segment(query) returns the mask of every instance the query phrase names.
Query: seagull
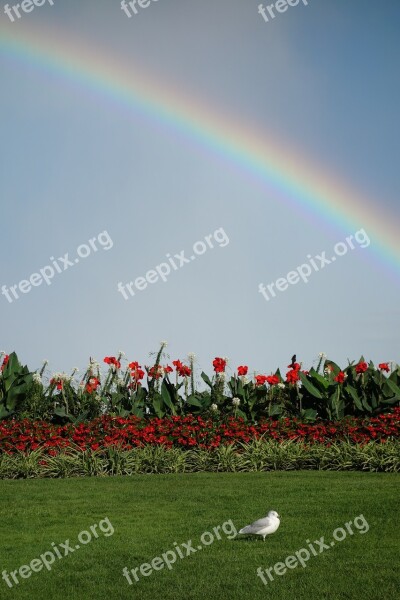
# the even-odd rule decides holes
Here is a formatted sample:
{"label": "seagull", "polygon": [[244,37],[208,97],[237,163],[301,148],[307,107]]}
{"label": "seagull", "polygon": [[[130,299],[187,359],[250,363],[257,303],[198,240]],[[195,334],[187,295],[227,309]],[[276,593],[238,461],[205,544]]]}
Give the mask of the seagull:
{"label": "seagull", "polygon": [[275,532],[279,527],[280,523],[279,514],[273,510],[269,511],[267,517],[262,518],[243,528],[239,532],[239,534],[247,534],[262,535],[264,542],[266,536]]}

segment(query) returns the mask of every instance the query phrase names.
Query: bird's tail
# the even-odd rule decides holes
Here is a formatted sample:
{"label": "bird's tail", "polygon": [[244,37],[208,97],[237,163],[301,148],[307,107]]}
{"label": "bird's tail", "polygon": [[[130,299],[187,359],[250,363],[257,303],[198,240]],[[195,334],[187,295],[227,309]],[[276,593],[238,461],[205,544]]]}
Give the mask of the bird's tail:
{"label": "bird's tail", "polygon": [[243,528],[239,531],[239,534],[244,534],[251,533],[252,529],[251,530],[251,526],[247,526]]}

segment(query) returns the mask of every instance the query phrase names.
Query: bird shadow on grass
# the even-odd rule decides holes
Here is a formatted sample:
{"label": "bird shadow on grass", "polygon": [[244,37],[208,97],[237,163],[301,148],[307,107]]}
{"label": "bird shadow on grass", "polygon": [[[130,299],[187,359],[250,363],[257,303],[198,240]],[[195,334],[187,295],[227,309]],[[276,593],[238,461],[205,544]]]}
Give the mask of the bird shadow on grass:
{"label": "bird shadow on grass", "polygon": [[247,535],[249,536],[238,536],[233,539],[234,542],[249,542],[253,543],[257,542],[258,543],[263,541],[262,538],[262,536],[258,537],[259,536],[253,536]]}

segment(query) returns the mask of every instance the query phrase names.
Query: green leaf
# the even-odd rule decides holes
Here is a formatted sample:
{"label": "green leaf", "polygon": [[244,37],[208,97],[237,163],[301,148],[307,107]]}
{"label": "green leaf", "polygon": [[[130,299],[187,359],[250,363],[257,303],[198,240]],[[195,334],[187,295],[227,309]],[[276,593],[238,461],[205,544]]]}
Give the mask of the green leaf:
{"label": "green leaf", "polygon": [[386,379],[384,386],[384,392],[388,387],[392,393],[397,396],[400,396],[400,389],[392,380],[388,379]]}
{"label": "green leaf", "polygon": [[327,366],[331,366],[333,370],[332,371],[335,376],[342,370],[340,368],[334,361],[330,360],[326,360],[324,364],[324,370]]}
{"label": "green leaf", "polygon": [[308,381],[307,377],[304,373],[300,372],[299,373],[300,379],[305,389],[314,397],[318,399],[322,399],[322,396],[318,389],[309,381]]}
{"label": "green leaf", "polygon": [[171,398],[171,391],[164,380],[162,383],[161,388],[161,393],[162,399],[164,403],[170,410],[173,415],[176,415],[176,411],[173,400]]}
{"label": "green leaf", "polygon": [[193,395],[192,395],[187,398],[187,404],[198,407],[202,408],[203,407],[203,403],[197,397]]}
{"label": "green leaf", "polygon": [[165,415],[165,411],[162,408],[162,399],[160,396],[153,398],[153,408],[156,414],[159,418],[161,418]]}
{"label": "green leaf", "polygon": [[211,381],[207,375],[203,372],[201,373],[201,377],[205,382],[208,386],[209,385],[212,389],[213,385]]}
{"label": "green leaf", "polygon": [[309,408],[310,409],[303,410],[301,415],[303,419],[305,419],[309,421],[315,421],[315,420],[317,416],[317,410]]}
{"label": "green leaf", "polygon": [[346,391],[348,391],[352,398],[355,405],[358,410],[363,411],[363,406],[361,401],[355,389],[350,385],[346,385]]}
{"label": "green leaf", "polygon": [[389,399],[385,399],[381,400],[380,404],[389,405],[393,405],[397,403],[400,403],[400,396],[396,396]]}
{"label": "green leaf", "polygon": [[321,375],[313,368],[312,367],[309,373],[309,377],[314,380],[321,384],[324,389],[326,389],[329,387],[330,383]]}
{"label": "green leaf", "polygon": [[281,415],[283,411],[283,407],[281,405],[275,404],[269,407],[269,416],[279,416]]}

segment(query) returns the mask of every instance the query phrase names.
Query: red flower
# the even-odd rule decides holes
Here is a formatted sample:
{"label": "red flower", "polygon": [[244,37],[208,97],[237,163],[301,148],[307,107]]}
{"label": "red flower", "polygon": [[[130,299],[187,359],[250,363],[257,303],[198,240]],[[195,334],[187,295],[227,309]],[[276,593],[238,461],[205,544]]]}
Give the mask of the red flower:
{"label": "red flower", "polygon": [[0,369],[0,371],[3,371],[8,363],[9,361],[9,355],[5,355],[3,360],[2,365]]}
{"label": "red flower", "polygon": [[390,363],[381,363],[378,365],[379,369],[382,369],[380,370],[388,372],[390,371],[389,364]]}
{"label": "red flower", "polygon": [[173,361],[173,365],[176,367],[176,371],[180,377],[186,377],[191,375],[191,369],[185,365],[179,360],[175,360],[177,361]]}
{"label": "red flower", "polygon": [[300,364],[296,362],[297,363],[294,363],[287,365],[287,367],[293,369],[295,371],[299,371],[300,369]]}
{"label": "red flower", "polygon": [[299,379],[298,370],[300,369],[293,369],[289,371],[288,371],[286,375],[286,379],[288,383],[296,383]]}
{"label": "red flower", "polygon": [[152,378],[157,380],[160,379],[163,375],[163,369],[161,365],[155,365],[148,369],[148,376]]}
{"label": "red flower", "polygon": [[92,393],[97,390],[98,386],[100,385],[100,381],[99,379],[95,377],[91,377],[86,385],[85,390],[86,388],[86,392],[91,393]]}
{"label": "red flower", "polygon": [[225,371],[226,365],[226,360],[222,358],[216,357],[213,362],[214,370],[216,373],[220,373]]}
{"label": "red flower", "polygon": [[255,382],[257,386],[264,385],[268,379],[268,376],[262,375],[256,375],[255,378]]}
{"label": "red flower", "polygon": [[164,367],[164,371],[165,373],[169,373],[173,372],[172,366],[171,368],[169,365],[167,365]]}
{"label": "red flower", "polygon": [[187,377],[191,375],[191,369],[185,365],[184,364],[179,373],[179,375]]}
{"label": "red flower", "polygon": [[143,378],[145,374],[144,370],[141,367],[137,361],[128,364],[129,369],[131,369],[131,375],[135,380],[137,382]]}
{"label": "red flower", "polygon": [[339,383],[343,383],[344,382],[346,377],[344,372],[340,371],[336,377],[335,376],[334,381],[335,381]]}
{"label": "red flower", "polygon": [[266,377],[266,381],[271,385],[275,385],[281,382],[278,376],[276,375],[271,375]]}
{"label": "red flower", "polygon": [[248,371],[248,366],[240,366],[237,368],[238,374],[239,376],[243,376],[247,375]]}
{"label": "red flower", "polygon": [[104,358],[104,362],[108,364],[113,365],[118,369],[121,368],[121,364],[120,361],[115,358],[116,357],[106,357]]}
{"label": "red flower", "polygon": [[50,381],[50,385],[55,385],[58,391],[63,389],[63,380],[59,379],[52,378]]}
{"label": "red flower", "polygon": [[368,367],[367,363],[364,361],[365,362],[361,362],[356,365],[355,370],[357,374],[361,373],[365,373],[363,372],[367,371]]}

